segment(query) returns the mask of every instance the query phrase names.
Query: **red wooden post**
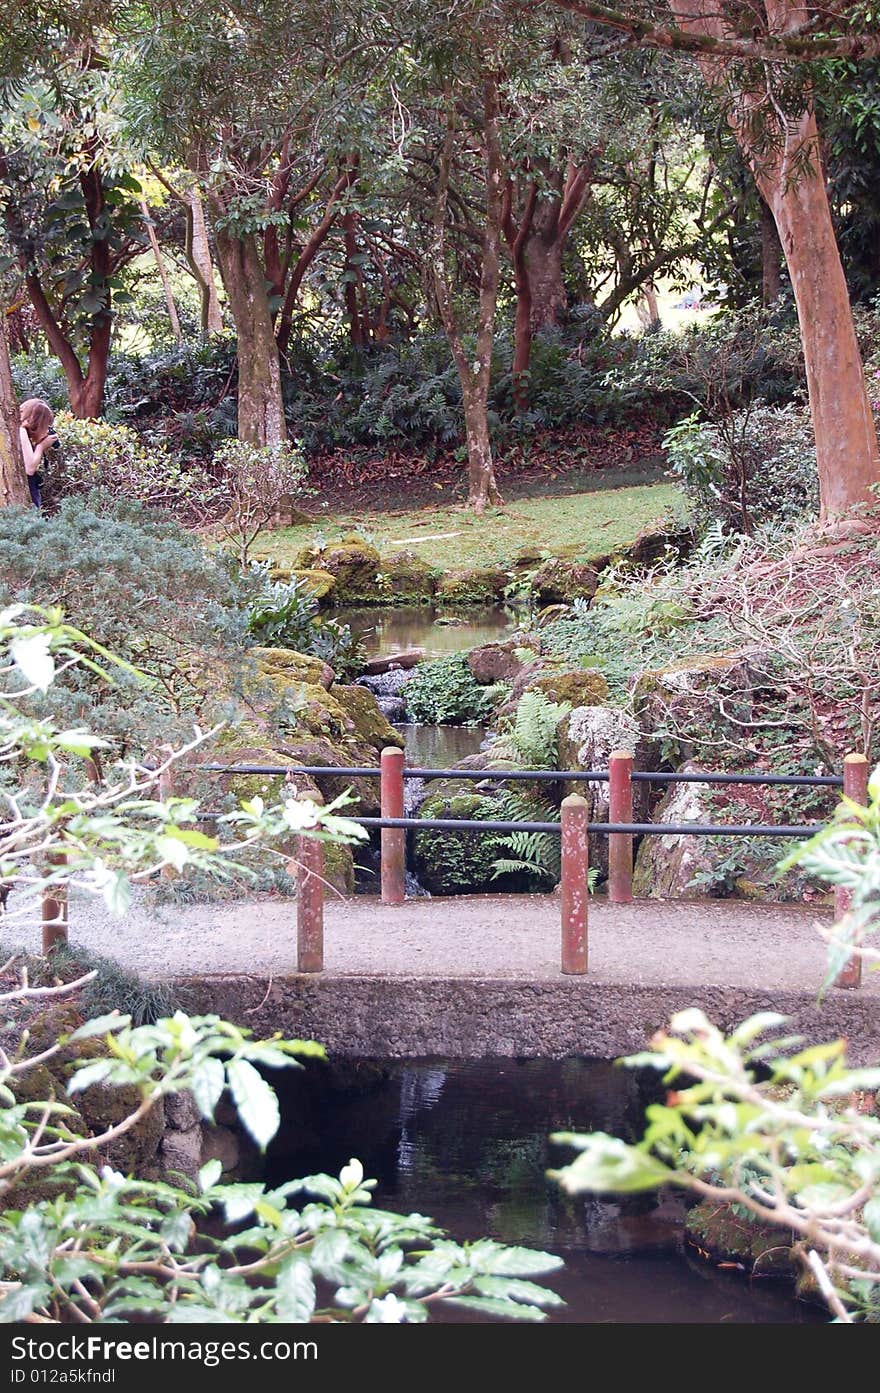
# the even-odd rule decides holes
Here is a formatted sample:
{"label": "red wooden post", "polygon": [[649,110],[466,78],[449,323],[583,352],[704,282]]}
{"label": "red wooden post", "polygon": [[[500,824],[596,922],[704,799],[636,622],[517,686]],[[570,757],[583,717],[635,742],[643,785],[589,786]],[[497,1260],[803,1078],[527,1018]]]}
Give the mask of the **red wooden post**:
{"label": "red wooden post", "polygon": [[561,871],[562,915],[561,971],[565,974],[586,974],[588,965],[588,803],[578,795],[570,795],[563,800],[561,810],[562,867]]}
{"label": "red wooden post", "polygon": [[[41,915],[42,921],[42,951],[45,956],[56,946],[68,944],[68,890],[65,881],[45,886],[42,895]],[[62,851],[48,853],[48,861],[51,866],[63,866],[66,862],[66,854]]]}
{"label": "red wooden post", "polygon": [[[609,822],[614,823],[633,823],[633,803],[632,782],[633,756],[628,750],[618,749],[611,752],[609,759]],[[609,866],[608,899],[610,903],[627,904],[632,903],[633,849],[633,835],[629,833],[609,834]]]}
{"label": "red wooden post", "polygon": [[[381,855],[381,900],[383,904],[392,905],[403,904],[405,897],[405,828],[382,828],[380,837]],[[402,818],[404,814],[404,786],[403,773],[405,756],[403,751],[395,747],[386,747],[381,751],[380,766],[380,809],[382,818]]]}
{"label": "red wooden post", "polygon": [[297,868],[297,971],[304,973],[316,973],[323,971],[323,915],[324,893],[323,870],[323,843],[315,838],[303,836],[298,839]]}
{"label": "red wooden post", "polygon": [[[845,756],[843,772],[843,793],[853,801],[861,805],[867,805],[868,798],[869,761],[864,754],[852,753]],[[843,967],[835,980],[834,985],[843,988],[857,988],[861,986],[862,970],[862,959],[857,955],[852,955]],[[838,886],[835,890],[835,920],[839,922],[849,909],[851,897],[850,892],[844,888]]]}

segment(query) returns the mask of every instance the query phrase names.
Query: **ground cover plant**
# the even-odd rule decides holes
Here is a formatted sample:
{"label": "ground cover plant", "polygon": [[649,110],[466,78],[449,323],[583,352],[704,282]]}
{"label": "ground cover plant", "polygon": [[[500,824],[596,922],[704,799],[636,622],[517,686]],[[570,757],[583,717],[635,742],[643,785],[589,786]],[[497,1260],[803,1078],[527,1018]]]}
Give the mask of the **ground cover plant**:
{"label": "ground cover plant", "polygon": [[[518,500],[491,514],[489,523],[459,508],[437,507],[374,513],[365,510],[355,515],[339,514],[321,525],[321,532],[329,541],[359,528],[378,549],[392,551],[410,545],[427,564],[452,569],[511,564],[524,547],[553,554],[566,547],[583,556],[608,555],[632,542],[641,530],[683,515],[683,498],[676,485],[666,483]],[[297,554],[314,539],[314,527],[302,526],[263,534],[259,544],[281,565],[291,565]]]}

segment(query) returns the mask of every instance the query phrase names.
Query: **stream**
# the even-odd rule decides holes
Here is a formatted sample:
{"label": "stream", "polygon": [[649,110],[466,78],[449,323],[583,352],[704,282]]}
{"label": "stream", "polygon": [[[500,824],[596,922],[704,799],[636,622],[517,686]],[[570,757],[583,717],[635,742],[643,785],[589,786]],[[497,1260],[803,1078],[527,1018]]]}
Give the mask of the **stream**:
{"label": "stream", "polygon": [[[573,1152],[550,1144],[553,1130],[603,1130],[633,1140],[640,1134],[645,1103],[656,1097],[653,1073],[641,1077],[601,1060],[574,1058],[560,1061],[497,1059],[476,1060],[346,1061],[272,1079],[282,1099],[282,1125],[266,1159],[266,1178],[273,1184],[322,1170],[334,1174],[355,1154],[363,1163],[366,1176],[378,1179],[374,1204],[400,1212],[426,1213],[460,1242],[483,1236],[548,1251],[564,1259],[565,1267],[546,1280],[568,1303],[551,1314],[551,1323],[816,1323],[828,1320],[823,1309],[797,1301],[787,1280],[722,1269],[692,1254],[683,1244],[684,1207],[680,1198],[569,1196],[544,1175],[548,1167],[571,1160]],[[489,1319],[451,1309],[436,1316],[454,1322]]]}

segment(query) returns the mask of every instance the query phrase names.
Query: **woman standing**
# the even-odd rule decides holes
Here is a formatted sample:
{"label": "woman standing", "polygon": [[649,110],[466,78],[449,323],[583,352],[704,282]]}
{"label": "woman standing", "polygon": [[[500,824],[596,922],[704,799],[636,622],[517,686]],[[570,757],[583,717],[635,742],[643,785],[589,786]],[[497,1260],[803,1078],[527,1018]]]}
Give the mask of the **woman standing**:
{"label": "woman standing", "polygon": [[39,399],[33,398],[25,401],[20,408],[21,429],[20,434],[22,451],[32,504],[37,508],[41,508],[41,493],[42,475],[40,468],[45,452],[54,448],[59,442],[54,430],[54,413],[47,403]]}

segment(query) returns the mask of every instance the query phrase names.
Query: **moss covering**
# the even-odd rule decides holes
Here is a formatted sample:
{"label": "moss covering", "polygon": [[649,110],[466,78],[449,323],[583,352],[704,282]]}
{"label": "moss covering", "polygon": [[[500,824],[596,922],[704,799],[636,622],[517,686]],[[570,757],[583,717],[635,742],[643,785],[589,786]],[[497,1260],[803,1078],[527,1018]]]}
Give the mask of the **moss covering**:
{"label": "moss covering", "polygon": [[757,1274],[784,1274],[796,1269],[797,1265],[791,1246],[795,1238],[791,1231],[735,1212],[732,1206],[703,1200],[689,1211],[685,1223],[685,1231],[688,1242],[705,1256],[719,1262],[734,1262]]}
{"label": "moss covering", "polygon": [[383,589],[386,593],[381,597],[383,602],[397,604],[426,604],[432,601],[437,584],[437,575],[434,569],[413,552],[405,550],[381,557],[381,572],[385,579]]}
{"label": "moss covering", "polygon": [[[451,895],[484,891],[492,886],[492,866],[499,853],[489,833],[474,831],[436,831],[431,829],[414,833],[414,863],[420,882],[433,895]],[[492,810],[486,804],[492,802],[474,791],[469,781],[446,780],[435,785],[420,810],[419,816],[426,819],[477,819],[489,816]]]}
{"label": "moss covering", "polygon": [[373,693],[366,688],[358,685],[344,686],[336,685],[333,689],[333,696],[352,722],[358,738],[370,745],[378,752],[387,746],[404,747],[404,738],[388,721],[382,712]]}
{"label": "moss covering", "polygon": [[462,607],[484,605],[502,597],[509,580],[508,572],[499,566],[490,568],[456,569],[443,574],[437,584],[437,598],[445,604]]}
{"label": "moss covering", "polygon": [[580,668],[547,673],[536,677],[529,681],[526,690],[539,690],[554,702],[567,703],[573,708],[588,706],[601,706],[607,703],[609,696],[608,683],[598,670]]}
{"label": "moss covering", "polygon": [[599,570],[587,561],[561,559],[556,557],[546,561],[532,577],[531,587],[538,603],[543,606],[559,603],[567,603],[577,598],[592,599],[598,586]]}
{"label": "moss covering", "polygon": [[378,578],[382,572],[382,565],[378,550],[356,534],[348,534],[322,547],[307,547],[295,557],[293,569],[298,571],[318,569],[334,577],[333,599],[335,604],[368,605],[384,602]]}
{"label": "moss covering", "polygon": [[[308,586],[314,598],[318,600],[324,600],[335,590],[336,582],[335,576],[328,571],[318,568],[301,568],[288,570],[286,579],[305,581]],[[276,574],[273,570],[271,578],[276,579]]]}
{"label": "moss covering", "polygon": [[250,656],[257,664],[258,670],[262,675],[279,674],[291,682],[301,682],[329,687],[334,679],[333,671],[322,659],[279,647],[256,647],[248,651]]}

